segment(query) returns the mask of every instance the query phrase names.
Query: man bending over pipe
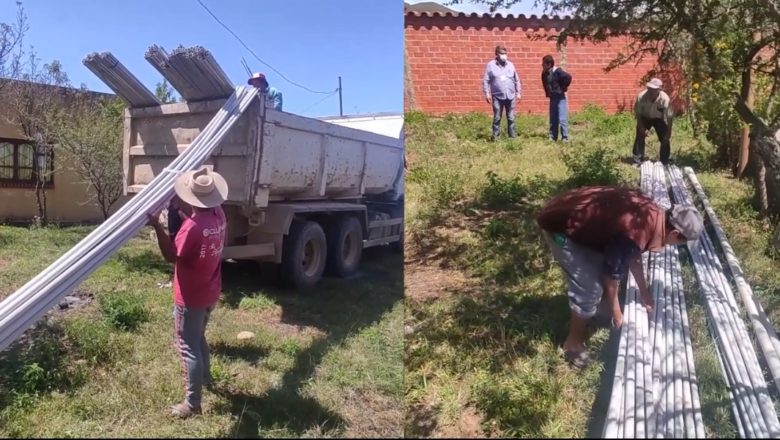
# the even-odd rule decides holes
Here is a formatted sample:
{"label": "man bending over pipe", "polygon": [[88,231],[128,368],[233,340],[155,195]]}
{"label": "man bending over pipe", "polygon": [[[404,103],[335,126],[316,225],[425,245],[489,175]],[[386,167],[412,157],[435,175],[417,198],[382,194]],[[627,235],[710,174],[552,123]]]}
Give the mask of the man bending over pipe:
{"label": "man bending over pipe", "polygon": [[203,167],[201,169],[183,174],[176,180],[175,191],[183,220],[180,229],[173,239],[166,232],[159,222],[159,214],[149,216],[149,224],[155,228],[160,250],[166,261],[174,263],[174,301],[175,345],[182,358],[185,389],[185,400],[171,408],[172,415],[184,418],[201,413],[202,387],[211,385],[209,354],[209,349],[205,336],[205,332],[209,317],[219,299],[221,292],[221,272],[222,250],[225,239],[226,219],[221,206],[228,194],[228,187],[224,177]]}
{"label": "man bending over pipe", "polygon": [[644,251],[659,252],[667,245],[678,245],[698,238],[703,228],[703,216],[692,206],[677,205],[665,211],[638,190],[615,187],[583,187],[558,195],[546,204],[536,218],[555,259],[561,266],[568,280],[568,294],[571,316],[569,333],[563,345],[565,359],[578,368],[585,368],[591,360],[586,347],[588,321],[595,317],[599,308],[610,308],[613,328],[620,328],[623,318],[617,293],[620,281],[629,268],[637,283],[641,299],[649,312],[653,306],[653,298],[646,285],[641,256]]}

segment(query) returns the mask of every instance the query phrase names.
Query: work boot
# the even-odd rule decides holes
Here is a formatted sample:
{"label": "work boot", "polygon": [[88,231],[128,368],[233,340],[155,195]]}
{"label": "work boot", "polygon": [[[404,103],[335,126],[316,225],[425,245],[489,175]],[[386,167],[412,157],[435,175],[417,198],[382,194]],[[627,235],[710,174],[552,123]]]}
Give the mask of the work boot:
{"label": "work boot", "polygon": [[191,407],[187,402],[182,402],[171,407],[171,415],[184,419],[197,415],[202,413],[200,406],[196,407]]}

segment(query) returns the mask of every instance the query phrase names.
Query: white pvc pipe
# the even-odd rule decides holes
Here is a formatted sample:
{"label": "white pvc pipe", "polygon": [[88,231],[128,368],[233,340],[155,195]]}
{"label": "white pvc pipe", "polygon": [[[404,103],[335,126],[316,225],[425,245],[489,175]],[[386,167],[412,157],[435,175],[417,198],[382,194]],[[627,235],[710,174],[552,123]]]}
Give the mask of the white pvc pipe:
{"label": "white pvc pipe", "polygon": [[[52,279],[74,265],[78,261],[83,259],[83,252],[103,241],[106,235],[116,231],[117,227],[131,219],[138,209],[158,197],[162,182],[170,181],[173,177],[168,173],[160,173],[143,191],[134,197],[121,209],[79,243],[57,260],[46,270],[40,273],[16,292],[7,298],[0,306],[0,319],[6,317],[9,312],[17,307],[29,290],[35,290],[50,284]],[[173,161],[172,166],[178,166],[182,156],[187,159],[183,154]],[[197,146],[191,152],[197,151]]]}
{"label": "white pvc pipe", "polygon": [[[716,342],[714,346],[719,364],[729,392],[733,415],[737,429],[741,437],[754,437],[753,427],[751,421],[747,416],[747,411],[740,397],[739,402],[735,393],[736,381],[736,377],[733,371],[724,361],[725,357],[721,348],[720,348],[723,343],[715,326],[714,317],[703,287],[701,288],[705,297],[704,305],[711,318],[708,327]],[[676,167],[671,167],[670,175],[675,183],[674,189],[678,204],[690,204],[681,175]],[[701,418],[700,407],[697,410],[697,418]],[[690,249],[691,258],[694,259],[694,249]],[[703,432],[703,422],[700,428]],[[702,287],[701,276],[699,276]]]}
{"label": "white pvc pipe", "polygon": [[[148,207],[160,208],[165,196],[171,194],[172,180],[176,177],[170,173],[161,173],[147,187],[100,227],[62,257],[46,270],[0,304],[0,350],[4,349],[7,345],[37,319],[63,295],[67,293],[106,258],[145,225]],[[172,166],[185,164],[191,169],[205,161],[233,123],[241,116],[231,114],[222,125],[211,143],[205,143],[207,149],[202,152],[198,151],[198,142],[194,142],[187,151],[174,160]],[[236,93],[242,96],[240,112],[247,107],[254,97],[256,91],[239,88]],[[195,141],[209,138],[205,129]],[[168,183],[167,188],[159,184]],[[223,113],[214,120],[224,117]],[[44,283],[43,290],[37,290]],[[229,101],[234,102],[235,95]]]}
{"label": "white pvc pipe", "polygon": [[[109,218],[84,239],[58,259],[48,268],[37,275],[30,281],[0,303],[0,321],[12,310],[18,307],[30,290],[36,290],[51,283],[51,279],[83,258],[83,252],[101,242],[107,233],[115,230],[120,225],[125,222],[143,205],[153,199],[157,186],[162,181],[169,179],[170,175],[166,173],[159,173],[142,192],[134,197],[117,212]],[[210,124],[192,143],[187,151],[197,151],[201,142],[211,137],[218,124]],[[188,159],[187,155],[181,154],[168,167],[175,168]],[[224,117],[228,112],[220,110],[212,122]],[[232,109],[236,101],[234,96],[224,106]]]}
{"label": "white pvc pipe", "polygon": [[719,221],[694,172],[690,167],[686,167],[685,172],[699,197],[709,218],[721,246],[743,304],[751,320],[752,328],[765,359],[775,386],[780,392],[780,339],[758,300],[753,294],[752,290],[745,277],[736,255],[727,238]]}
{"label": "white pvc pipe", "polygon": [[[772,402],[767,393],[767,386],[759,365],[758,360],[745,324],[739,317],[739,311],[732,309],[730,314],[733,327],[743,344],[739,347],[746,365],[752,387],[758,401],[758,407],[763,415],[766,423],[768,434],[774,437],[780,436],[780,425]],[[704,247],[710,258],[711,263],[712,276],[716,277],[726,294],[731,306],[736,310],[736,302],[728,282],[723,274],[719,261],[709,238],[705,236]]]}
{"label": "white pvc pipe", "polygon": [[[745,342],[746,332],[740,332],[734,315],[735,310],[722,302],[725,300],[728,304],[727,294],[723,300],[711,295],[706,305],[719,315],[715,323],[716,332],[726,332],[725,340],[730,341],[738,340],[737,353],[732,353],[731,356],[738,356],[737,365],[731,364],[737,371],[733,371],[736,391],[735,398],[741,402],[745,399],[743,406],[747,411],[745,423],[749,430],[758,431],[759,435],[767,433],[767,425],[764,419],[767,415],[758,401],[763,399],[755,395],[755,385],[760,385],[762,377],[756,377],[757,360],[753,361],[743,351],[746,347],[752,349],[749,339]],[[698,273],[703,286],[707,280],[713,289],[713,293],[719,290],[728,291],[728,286],[724,279],[717,276],[717,272],[712,265],[712,261],[705,252],[706,248],[701,248],[703,242],[705,247],[709,238],[705,234],[691,252]],[[680,185],[681,181],[678,170],[673,169],[671,173],[679,183],[675,186],[682,203],[690,203],[684,191],[684,186]],[[726,342],[725,350],[728,358],[733,344]],[[723,331],[717,322],[727,324]],[[746,389],[740,390],[740,384]],[[724,338],[719,337],[722,343]],[[770,416],[770,427],[772,422]],[[739,415],[735,415],[738,420]]]}
{"label": "white pvc pipe", "polygon": [[628,336],[627,377],[625,391],[626,394],[625,405],[624,438],[635,438],[635,402],[636,380],[636,331],[634,323],[635,318],[634,315],[635,309],[633,306],[636,290],[630,280],[627,291],[625,308],[627,312],[624,320],[623,325],[627,327]]}

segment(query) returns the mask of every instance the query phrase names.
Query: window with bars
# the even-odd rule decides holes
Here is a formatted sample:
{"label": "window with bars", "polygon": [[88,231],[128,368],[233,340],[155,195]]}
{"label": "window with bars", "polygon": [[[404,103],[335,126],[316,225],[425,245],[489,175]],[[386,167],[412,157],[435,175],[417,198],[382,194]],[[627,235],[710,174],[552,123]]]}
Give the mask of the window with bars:
{"label": "window with bars", "polygon": [[28,141],[22,140],[0,138],[0,187],[13,187],[26,188],[35,187],[39,179],[48,187],[53,187],[53,149],[49,146],[41,148],[37,152],[34,145]]}

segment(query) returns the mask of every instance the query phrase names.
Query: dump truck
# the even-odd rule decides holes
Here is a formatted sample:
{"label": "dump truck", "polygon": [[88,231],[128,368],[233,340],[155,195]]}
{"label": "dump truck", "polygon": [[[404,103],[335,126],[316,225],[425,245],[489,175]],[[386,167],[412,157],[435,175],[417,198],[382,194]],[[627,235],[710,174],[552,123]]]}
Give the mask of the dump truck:
{"label": "dump truck", "polygon": [[[204,165],[224,176],[229,186],[229,194],[223,206],[227,220],[227,235],[222,258],[234,260],[250,260],[278,265],[280,279],[288,288],[311,289],[326,273],[347,278],[358,270],[364,248],[387,245],[398,250],[403,249],[403,115],[380,115],[357,117],[315,119],[272,109],[262,95],[258,95]],[[139,192],[194,140],[227,100],[219,99],[174,103],[125,109],[123,150],[124,194],[129,197]]]}

